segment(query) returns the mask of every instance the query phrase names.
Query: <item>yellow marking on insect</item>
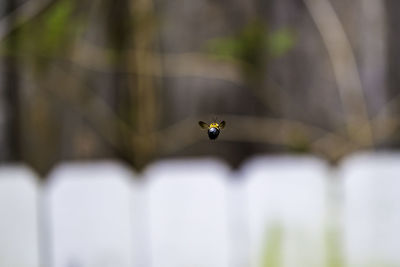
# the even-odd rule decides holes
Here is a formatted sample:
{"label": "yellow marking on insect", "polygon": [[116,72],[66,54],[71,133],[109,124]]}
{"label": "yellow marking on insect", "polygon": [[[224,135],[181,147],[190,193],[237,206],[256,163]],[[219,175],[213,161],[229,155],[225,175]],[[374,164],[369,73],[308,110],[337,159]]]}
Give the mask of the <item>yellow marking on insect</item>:
{"label": "yellow marking on insect", "polygon": [[209,130],[211,128],[215,128],[219,129],[219,124],[217,123],[211,123],[209,126]]}

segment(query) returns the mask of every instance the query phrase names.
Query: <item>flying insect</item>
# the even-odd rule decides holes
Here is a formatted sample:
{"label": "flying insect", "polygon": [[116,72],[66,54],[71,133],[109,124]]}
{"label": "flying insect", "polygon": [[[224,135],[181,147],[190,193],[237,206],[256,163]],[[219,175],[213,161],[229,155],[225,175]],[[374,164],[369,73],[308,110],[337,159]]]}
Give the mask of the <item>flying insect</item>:
{"label": "flying insect", "polygon": [[206,123],[202,121],[200,121],[198,122],[201,128],[209,130],[208,131],[208,136],[210,140],[215,140],[218,136],[221,130],[222,129],[224,128],[226,124],[225,121],[221,121],[220,123],[213,122],[209,124]]}

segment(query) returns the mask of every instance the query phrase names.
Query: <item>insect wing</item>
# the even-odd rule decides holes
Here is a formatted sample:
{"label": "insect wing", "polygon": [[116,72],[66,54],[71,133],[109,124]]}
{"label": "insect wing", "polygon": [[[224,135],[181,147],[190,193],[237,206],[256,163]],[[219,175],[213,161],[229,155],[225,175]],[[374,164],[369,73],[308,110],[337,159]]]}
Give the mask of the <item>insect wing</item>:
{"label": "insect wing", "polygon": [[208,127],[208,124],[202,121],[199,121],[198,124],[199,124],[201,128],[206,129],[208,129],[209,125]]}
{"label": "insect wing", "polygon": [[226,123],[225,121],[222,121],[219,125],[220,128],[223,129],[225,127]]}

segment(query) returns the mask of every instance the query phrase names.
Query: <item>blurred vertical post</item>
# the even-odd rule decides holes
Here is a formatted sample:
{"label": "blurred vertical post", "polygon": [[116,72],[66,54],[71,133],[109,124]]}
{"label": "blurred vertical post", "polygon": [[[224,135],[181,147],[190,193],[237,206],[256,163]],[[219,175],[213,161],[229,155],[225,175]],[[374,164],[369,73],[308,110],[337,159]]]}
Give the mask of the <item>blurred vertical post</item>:
{"label": "blurred vertical post", "polygon": [[358,54],[361,79],[368,105],[369,114],[374,116],[373,133],[375,140],[379,140],[379,136],[384,136],[392,126],[388,125],[387,121],[389,113],[387,108],[388,96],[388,86],[387,79],[388,69],[387,65],[388,61],[387,54],[388,49],[387,20],[387,13],[385,1],[365,0],[360,0],[356,6],[356,10],[361,10],[361,16],[358,17],[356,32],[356,47],[358,47]]}
{"label": "blurred vertical post", "polygon": [[131,87],[134,93],[133,98],[134,107],[132,109],[135,127],[138,133],[138,137],[134,142],[134,150],[136,167],[140,168],[151,158],[155,148],[154,134],[157,118],[157,100],[156,83],[152,74],[152,70],[157,69],[159,72],[161,68],[160,59],[155,51],[156,29],[156,18],[154,12],[154,4],[152,0],[139,0],[137,1],[131,1],[131,17],[133,20],[133,44],[134,52],[129,54],[129,58],[128,67],[131,74],[137,74],[131,76]]}
{"label": "blurred vertical post", "polygon": [[[3,72],[1,82],[2,82],[1,103],[2,110],[0,116],[2,116],[1,120],[4,132],[0,133],[0,143],[2,148],[0,154],[0,159],[17,161],[20,157],[19,136],[20,131],[19,130],[19,85],[18,81],[19,77],[18,68],[18,64],[15,58],[11,57],[6,57],[3,62]],[[15,0],[8,0],[4,2],[5,8],[5,13],[9,14],[6,27],[11,27],[17,20],[16,16],[18,14],[12,11],[18,6]],[[14,48],[18,46],[18,40],[14,36],[7,45]]]}
{"label": "blurred vertical post", "polygon": [[387,55],[386,16],[385,1],[365,0],[361,0],[360,4],[362,15],[359,24],[360,72],[365,93],[368,98],[369,106],[372,110],[370,110],[374,113],[385,104],[387,96],[386,95],[386,84],[387,60],[386,55]]}

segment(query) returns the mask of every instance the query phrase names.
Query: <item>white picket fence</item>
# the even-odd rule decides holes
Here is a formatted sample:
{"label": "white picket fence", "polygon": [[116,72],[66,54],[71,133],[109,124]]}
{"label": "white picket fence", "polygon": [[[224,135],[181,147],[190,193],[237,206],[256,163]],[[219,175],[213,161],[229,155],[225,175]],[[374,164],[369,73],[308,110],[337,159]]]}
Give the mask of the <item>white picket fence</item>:
{"label": "white picket fence", "polygon": [[272,267],[400,266],[400,153],[362,154],[349,157],[337,168],[332,168],[317,158],[288,156],[254,158],[245,163],[239,171],[232,171],[223,163],[214,159],[165,161],[155,163],[139,176],[118,162],[68,163],[59,165],[41,185],[35,173],[23,166],[0,166],[0,267]]}

